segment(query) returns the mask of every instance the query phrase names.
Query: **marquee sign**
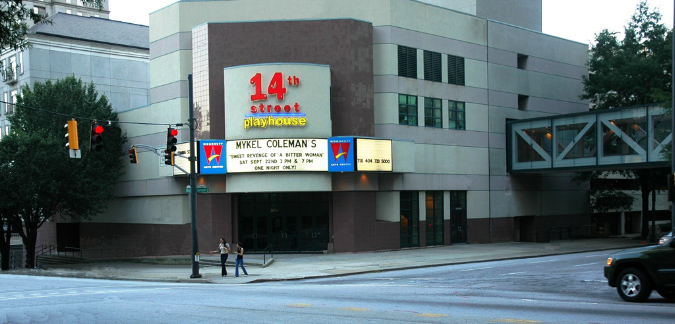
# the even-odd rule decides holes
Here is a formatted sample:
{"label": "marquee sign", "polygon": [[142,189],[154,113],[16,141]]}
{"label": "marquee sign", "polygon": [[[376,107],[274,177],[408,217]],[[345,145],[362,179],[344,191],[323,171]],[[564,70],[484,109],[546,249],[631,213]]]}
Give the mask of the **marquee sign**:
{"label": "marquee sign", "polygon": [[251,172],[296,171],[328,171],[327,139],[295,139],[284,138],[280,139],[259,139],[226,141],[226,164],[228,173]]}
{"label": "marquee sign", "polygon": [[228,140],[270,138],[325,138],[330,136],[332,124],[330,117],[330,68],[325,65],[294,63],[268,63],[224,68],[225,120],[225,136]]}
{"label": "marquee sign", "polygon": [[392,160],[392,141],[388,140],[372,139],[356,138],[356,147],[357,151],[356,162],[356,171],[393,171]]}

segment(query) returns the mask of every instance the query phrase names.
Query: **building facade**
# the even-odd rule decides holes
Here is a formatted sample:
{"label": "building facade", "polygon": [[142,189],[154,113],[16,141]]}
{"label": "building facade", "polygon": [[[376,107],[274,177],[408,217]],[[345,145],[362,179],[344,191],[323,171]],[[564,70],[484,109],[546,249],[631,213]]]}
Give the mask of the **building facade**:
{"label": "building facade", "polygon": [[[495,2],[482,1],[342,0],[278,0],[271,6],[265,1],[237,0],[229,1],[180,1],[150,14],[150,105],[120,113],[120,121],[160,123],[165,125],[126,128],[130,144],[144,144],[156,150],[138,153],[139,163],[128,166],[107,211],[90,222],[79,223],[80,246],[85,249],[112,248],[135,251],[136,255],[190,254],[190,204],[186,189],[188,178],[155,154],[165,146],[167,127],[188,122],[189,92],[188,75],[192,75],[197,140],[202,173],[198,176],[197,223],[199,246],[211,246],[221,237],[241,242],[250,250],[261,250],[272,244],[274,251],[315,251],[354,252],[471,243],[535,240],[537,231],[559,226],[586,225],[590,222],[587,187],[572,184],[570,174],[509,175],[506,168],[506,121],[586,111],[589,103],[578,99],[582,91],[581,77],[586,73],[587,45],[541,34],[541,1],[514,0]],[[355,159],[353,168],[336,172],[333,163],[346,155]],[[179,125],[179,143],[187,142],[189,129]]]}

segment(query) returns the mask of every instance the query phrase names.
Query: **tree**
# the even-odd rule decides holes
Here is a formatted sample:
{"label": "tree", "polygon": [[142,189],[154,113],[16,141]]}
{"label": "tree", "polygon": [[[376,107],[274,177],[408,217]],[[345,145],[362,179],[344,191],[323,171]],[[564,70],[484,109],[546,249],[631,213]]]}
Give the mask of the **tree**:
{"label": "tree", "polygon": [[[596,43],[590,48],[590,57],[588,63],[589,75],[583,77],[584,93],[580,98],[590,100],[594,109],[607,109],[657,103],[669,107],[672,78],[671,71],[672,31],[660,22],[661,16],[658,10],[650,10],[645,0],[638,4],[632,19],[624,29],[624,39],[619,41],[616,34],[605,29],[596,35]],[[642,200],[642,237],[647,237],[648,225],[648,194],[656,189],[655,181],[666,181],[656,176],[663,173],[654,169],[622,170],[629,177],[637,180],[640,185]]]}
{"label": "tree", "polygon": [[[29,27],[28,22],[35,24],[49,22],[49,19],[40,15],[24,5],[22,0],[0,0],[0,52],[4,51],[8,49],[19,50],[26,48],[29,44],[26,39],[26,34]],[[82,0],[83,4],[97,8],[102,8],[104,0]]]}
{"label": "tree", "polygon": [[[12,125],[12,133],[0,140],[0,177],[4,180],[0,190],[0,212],[14,229],[18,229],[27,253],[26,268],[34,267],[36,242],[38,229],[47,221],[56,216],[67,217],[74,219],[88,219],[104,210],[108,200],[113,199],[112,191],[116,181],[122,173],[122,145],[127,141],[117,123],[117,115],[104,95],[99,96],[93,84],[86,85],[80,80],[72,76],[55,82],[35,83],[32,89],[25,85],[18,98],[16,111],[9,119]],[[82,158],[69,158],[69,152],[64,146],[65,123],[73,117],[78,121],[79,144]],[[104,127],[102,151],[89,152],[90,133],[93,120]]]}

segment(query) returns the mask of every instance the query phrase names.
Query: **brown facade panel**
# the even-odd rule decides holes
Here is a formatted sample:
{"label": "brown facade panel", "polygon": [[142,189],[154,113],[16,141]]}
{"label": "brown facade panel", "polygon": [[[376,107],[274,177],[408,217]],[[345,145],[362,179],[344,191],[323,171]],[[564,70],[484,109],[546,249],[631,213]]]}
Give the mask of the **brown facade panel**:
{"label": "brown facade panel", "polygon": [[127,251],[135,255],[142,256],[190,255],[192,250],[191,229],[190,224],[180,225],[138,224],[87,223],[82,223],[80,228],[81,238],[81,247],[85,253],[89,251],[107,251],[121,253]]}
{"label": "brown facade panel", "polygon": [[374,96],[372,24],[365,22],[348,19],[330,20],[283,21],[238,23],[216,23],[208,25],[209,53],[209,89],[211,138],[224,138],[224,93],[223,68],[243,65],[269,63],[305,63],[329,65],[331,70],[331,115],[333,136],[347,135],[374,136]]}

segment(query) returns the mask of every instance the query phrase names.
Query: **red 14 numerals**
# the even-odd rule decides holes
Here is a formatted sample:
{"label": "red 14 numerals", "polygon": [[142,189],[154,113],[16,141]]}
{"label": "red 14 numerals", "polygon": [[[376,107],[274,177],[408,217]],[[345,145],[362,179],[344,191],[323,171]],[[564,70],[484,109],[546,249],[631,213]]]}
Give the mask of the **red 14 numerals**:
{"label": "red 14 numerals", "polygon": [[[283,100],[285,94],[287,90],[284,86],[284,81],[283,76],[281,72],[276,72],[273,76],[268,86],[267,93],[271,95],[276,95],[277,100]],[[267,100],[267,94],[262,93],[262,77],[261,73],[256,73],[250,80],[251,84],[255,85],[255,94],[251,95],[251,101],[256,101]]]}

